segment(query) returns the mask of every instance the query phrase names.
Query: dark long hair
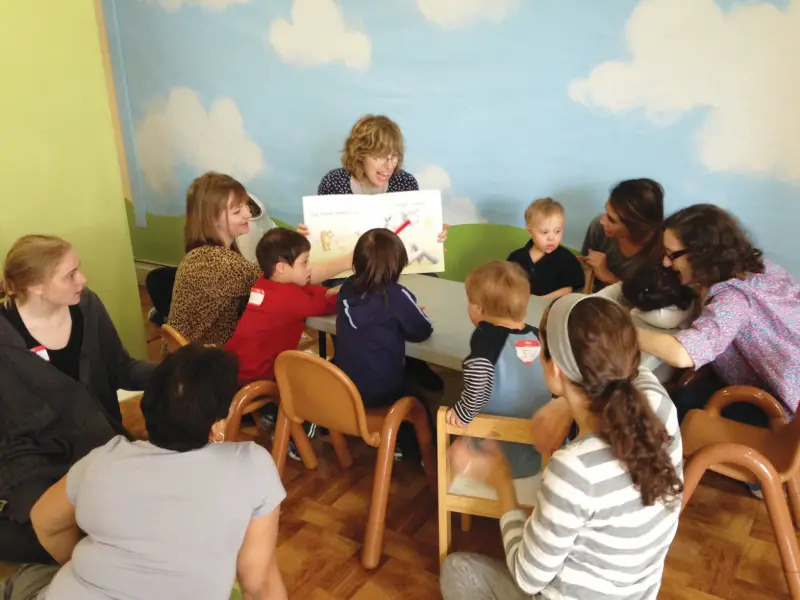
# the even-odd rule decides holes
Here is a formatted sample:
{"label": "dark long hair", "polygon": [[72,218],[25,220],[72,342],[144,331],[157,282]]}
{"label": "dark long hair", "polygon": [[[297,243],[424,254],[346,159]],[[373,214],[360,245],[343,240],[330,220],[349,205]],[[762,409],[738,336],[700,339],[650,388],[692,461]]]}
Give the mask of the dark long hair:
{"label": "dark long hair", "polygon": [[610,192],[609,203],[618,215],[622,224],[629,230],[631,242],[643,245],[644,255],[657,259],[661,245],[661,241],[659,233],[664,217],[663,203],[664,199],[663,187],[656,181],[646,178],[621,181]]}
{"label": "dark long hair", "polygon": [[353,256],[353,263],[354,275],[351,281],[353,291],[357,294],[384,292],[391,283],[397,282],[403,270],[408,264],[407,252],[403,243],[397,235],[385,228],[377,228],[368,231],[361,236],[357,242]]}
{"label": "dark long hair", "polygon": [[680,275],[674,270],[652,262],[647,262],[638,268],[629,279],[623,281],[621,287],[622,295],[630,305],[644,311],[650,311],[675,306],[681,310],[686,310],[692,305],[695,295],[691,287],[680,284]]}
{"label": "dark long hair", "polygon": [[[589,410],[598,420],[598,436],[610,446],[613,456],[624,465],[641,494],[643,503],[648,506],[660,501],[672,505],[684,488],[667,450],[671,440],[663,424],[656,415],[644,395],[632,383],[638,372],[640,353],[635,328],[627,311],[616,303],[601,297],[592,297],[579,302],[569,314],[568,333],[572,351],[583,381],[572,383],[584,390],[590,399]],[[545,357],[549,359],[546,322],[549,315],[549,308],[543,316],[540,328],[540,337],[545,348]]]}
{"label": "dark long hair", "polygon": [[752,244],[747,233],[732,214],[712,204],[696,204],[680,210],[668,217],[664,223],[664,229],[672,229],[688,251],[686,256],[691,267],[693,283],[707,288],[717,283],[734,278],[744,278],[749,274],[764,273],[763,252]]}

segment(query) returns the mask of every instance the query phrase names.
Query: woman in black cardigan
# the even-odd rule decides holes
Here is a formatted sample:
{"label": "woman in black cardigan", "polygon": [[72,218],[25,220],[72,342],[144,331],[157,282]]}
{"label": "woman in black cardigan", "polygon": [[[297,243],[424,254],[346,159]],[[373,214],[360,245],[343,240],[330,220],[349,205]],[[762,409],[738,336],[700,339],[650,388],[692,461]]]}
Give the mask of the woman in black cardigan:
{"label": "woman in black cardigan", "polygon": [[116,392],[117,388],[142,390],[156,365],[131,358],[123,346],[113,324],[100,299],[87,288],[77,255],[68,242],[54,236],[28,235],[17,240],[9,251],[3,269],[3,283],[6,299],[0,310],[0,423],[0,560],[20,562],[42,562],[52,560],[38,542],[29,521],[30,509],[44,491],[65,474],[73,463],[124,430]]}

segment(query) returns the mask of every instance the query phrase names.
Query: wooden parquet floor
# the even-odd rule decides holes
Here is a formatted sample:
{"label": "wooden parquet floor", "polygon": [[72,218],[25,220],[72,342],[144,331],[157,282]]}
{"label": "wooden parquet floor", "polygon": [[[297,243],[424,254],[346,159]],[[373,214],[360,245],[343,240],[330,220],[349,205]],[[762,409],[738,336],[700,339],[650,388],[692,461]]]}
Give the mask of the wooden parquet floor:
{"label": "wooden parquet floor", "polygon": [[[327,600],[438,599],[437,518],[433,493],[427,487],[421,467],[405,462],[395,463],[387,513],[384,553],[379,567],[372,572],[362,568],[359,558],[371,488],[375,451],[354,438],[350,444],[355,464],[348,470],[339,469],[331,445],[314,440],[320,463],[317,471],[306,471],[301,464],[289,459],[284,483],[288,494],[282,508],[278,545],[278,561],[292,600]],[[679,531],[667,557],[660,600],[777,600],[789,597],[765,504],[749,495],[741,485],[714,474],[707,474],[681,517]],[[453,549],[482,552],[501,558],[502,551],[497,521],[474,517],[472,531],[462,534],[456,521],[453,528]],[[135,402],[123,405],[124,420],[135,429],[142,426],[142,419]],[[160,342],[148,341],[148,353],[154,361],[160,356]],[[148,340],[157,340],[157,330],[147,322]],[[149,298],[141,289],[143,314],[149,309]]]}

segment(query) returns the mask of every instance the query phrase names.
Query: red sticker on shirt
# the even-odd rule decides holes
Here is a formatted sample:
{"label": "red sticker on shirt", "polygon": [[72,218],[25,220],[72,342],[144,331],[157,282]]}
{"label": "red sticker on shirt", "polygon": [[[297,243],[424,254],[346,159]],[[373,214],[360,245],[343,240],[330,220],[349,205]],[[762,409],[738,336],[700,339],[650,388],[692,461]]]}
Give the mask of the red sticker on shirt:
{"label": "red sticker on shirt", "polygon": [[42,345],[31,348],[31,351],[48,362],[50,362],[49,356],[46,348]]}
{"label": "red sticker on shirt", "polygon": [[515,348],[518,359],[525,364],[531,364],[538,358],[541,348],[538,340],[521,340],[516,342],[515,343]]}

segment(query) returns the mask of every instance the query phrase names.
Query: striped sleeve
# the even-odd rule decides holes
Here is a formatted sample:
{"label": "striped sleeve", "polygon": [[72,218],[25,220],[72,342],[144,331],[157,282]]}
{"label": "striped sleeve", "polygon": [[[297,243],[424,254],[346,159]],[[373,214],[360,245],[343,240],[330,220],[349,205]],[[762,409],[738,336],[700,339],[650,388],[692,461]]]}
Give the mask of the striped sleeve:
{"label": "striped sleeve", "polygon": [[517,509],[509,511],[501,517],[500,524],[508,568],[517,585],[527,594],[536,594],[546,587],[560,572],[568,555],[573,551],[576,537],[590,517],[591,490],[589,482],[582,477],[579,462],[571,460],[567,452],[561,451],[553,456],[543,474],[535,509],[526,523],[523,511]]}
{"label": "striped sleeve", "polygon": [[490,399],[494,380],[494,364],[485,357],[468,357],[463,364],[463,390],[459,399],[453,407],[456,414],[462,423],[466,424],[472,421],[475,417],[486,405]]}

